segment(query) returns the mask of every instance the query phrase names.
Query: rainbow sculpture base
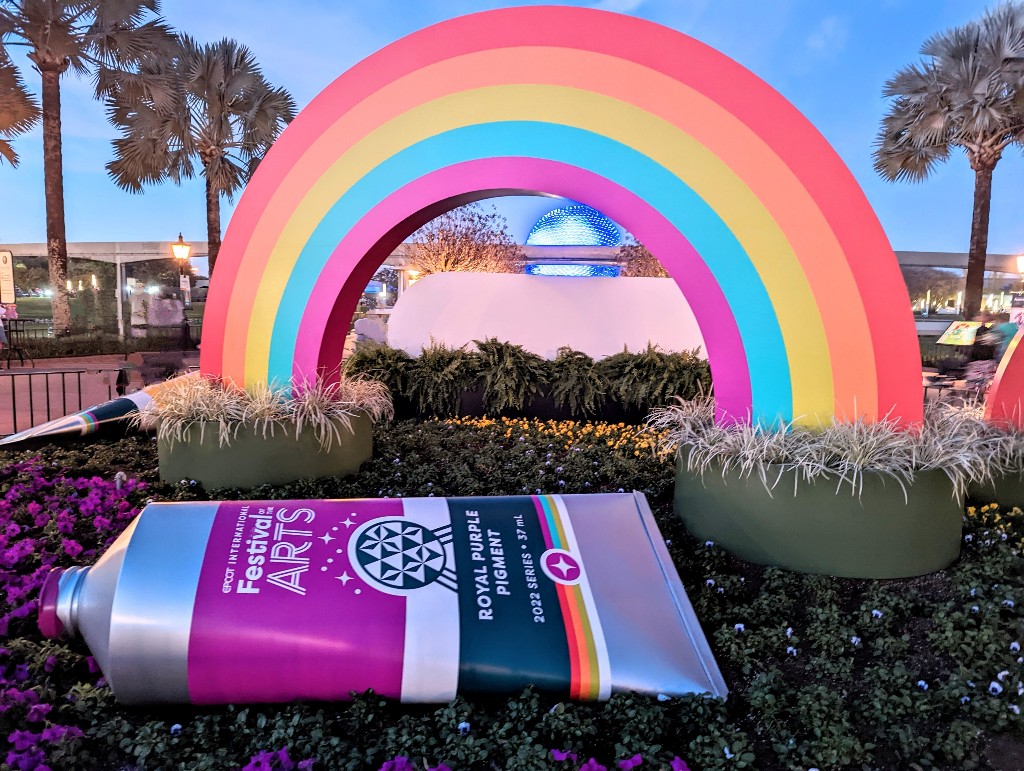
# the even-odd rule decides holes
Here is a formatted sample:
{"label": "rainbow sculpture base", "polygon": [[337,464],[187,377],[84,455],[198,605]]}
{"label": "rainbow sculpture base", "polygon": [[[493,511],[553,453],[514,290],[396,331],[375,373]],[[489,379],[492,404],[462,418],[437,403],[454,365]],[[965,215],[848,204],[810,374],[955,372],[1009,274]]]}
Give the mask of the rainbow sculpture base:
{"label": "rainbow sculpture base", "polygon": [[852,494],[848,483],[841,487],[836,477],[830,475],[812,484],[795,478],[795,471],[768,472],[770,481],[780,477],[770,494],[757,476],[742,476],[732,471],[711,470],[704,474],[689,471],[681,458],[676,473],[675,510],[696,538],[712,541],[745,560],[803,572],[851,578],[882,579],[922,575],[943,569],[959,558],[963,510],[963,500],[953,496],[952,484],[942,471],[917,472],[913,483],[906,486],[906,495],[895,479],[867,472],[860,496]]}

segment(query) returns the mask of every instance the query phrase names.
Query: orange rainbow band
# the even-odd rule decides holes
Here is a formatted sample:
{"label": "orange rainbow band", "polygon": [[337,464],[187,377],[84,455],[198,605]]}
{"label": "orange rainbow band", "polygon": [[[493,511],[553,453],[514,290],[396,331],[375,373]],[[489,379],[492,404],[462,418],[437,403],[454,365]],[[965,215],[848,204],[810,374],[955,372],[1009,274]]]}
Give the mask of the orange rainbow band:
{"label": "orange rainbow band", "polygon": [[918,347],[906,290],[894,254],[866,198],[841,160],[811,124],[767,84],[722,54],[680,33],[643,20],[583,8],[527,7],[480,13],[444,22],[401,39],[345,72],[304,109],[267,155],[238,204],[220,252],[206,310],[201,370],[241,383],[288,380],[337,371],[351,313],[369,277],[400,242],[440,212],[474,200],[513,193],[557,194],[584,201],[616,219],[656,253],[685,294],[702,329],[712,369],[720,419],[816,424],[837,419],[896,417],[907,422],[920,420],[922,406]]}

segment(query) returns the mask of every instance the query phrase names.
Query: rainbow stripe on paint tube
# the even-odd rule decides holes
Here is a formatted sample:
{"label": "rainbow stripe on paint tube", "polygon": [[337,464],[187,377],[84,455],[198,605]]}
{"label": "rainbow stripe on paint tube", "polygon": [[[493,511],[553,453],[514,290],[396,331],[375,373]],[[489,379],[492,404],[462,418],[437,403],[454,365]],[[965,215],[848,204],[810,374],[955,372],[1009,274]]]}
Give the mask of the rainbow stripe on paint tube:
{"label": "rainbow stripe on paint tube", "polygon": [[571,660],[571,676],[570,697],[580,699],[606,699],[609,695],[609,661],[599,618],[569,518],[564,511],[564,506],[558,495],[534,498],[536,508],[544,533],[547,549],[541,558],[541,566],[546,576],[556,583]]}

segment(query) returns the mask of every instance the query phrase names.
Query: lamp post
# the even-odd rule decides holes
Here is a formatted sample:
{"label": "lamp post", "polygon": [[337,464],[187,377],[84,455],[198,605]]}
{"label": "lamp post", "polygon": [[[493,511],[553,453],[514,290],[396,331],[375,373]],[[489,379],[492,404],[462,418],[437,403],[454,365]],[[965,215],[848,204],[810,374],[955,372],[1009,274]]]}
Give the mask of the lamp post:
{"label": "lamp post", "polygon": [[189,307],[191,303],[190,281],[186,266],[191,250],[191,245],[183,240],[182,234],[179,232],[177,242],[172,243],[171,248],[174,258],[178,261],[179,267],[179,288],[181,289],[184,300],[184,306]]}

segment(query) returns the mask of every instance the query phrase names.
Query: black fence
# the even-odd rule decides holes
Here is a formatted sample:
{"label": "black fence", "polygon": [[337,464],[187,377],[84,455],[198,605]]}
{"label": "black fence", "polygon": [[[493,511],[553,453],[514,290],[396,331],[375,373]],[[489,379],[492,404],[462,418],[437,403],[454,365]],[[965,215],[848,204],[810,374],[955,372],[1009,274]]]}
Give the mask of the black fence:
{"label": "black fence", "polygon": [[11,434],[114,398],[116,391],[117,377],[121,369],[95,369],[23,370],[0,372],[0,435]]}

